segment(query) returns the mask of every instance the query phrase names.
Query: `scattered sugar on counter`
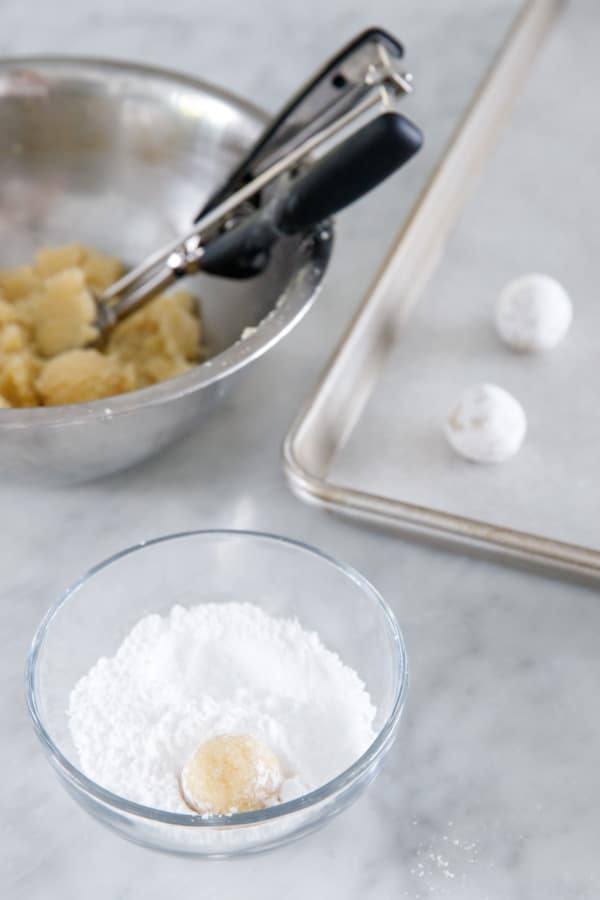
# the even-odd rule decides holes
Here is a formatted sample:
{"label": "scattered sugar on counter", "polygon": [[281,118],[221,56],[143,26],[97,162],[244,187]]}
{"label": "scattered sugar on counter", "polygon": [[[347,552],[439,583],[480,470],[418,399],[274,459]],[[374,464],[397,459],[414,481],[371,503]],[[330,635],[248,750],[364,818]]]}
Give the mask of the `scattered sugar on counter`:
{"label": "scattered sugar on counter", "polygon": [[282,772],[262,806],[289,800],[328,781],[356,761],[373,740],[374,707],[360,677],[333,652],[325,647],[316,633],[304,630],[297,621],[273,618],[251,603],[208,603],[186,609],[175,605],[167,616],[147,615],[134,626],[113,657],[100,659],[72,690],[69,705],[69,728],[85,775],[115,793],[134,801],[168,811],[189,812],[181,790],[181,773],[207,741],[222,735],[247,736],[275,757]]}

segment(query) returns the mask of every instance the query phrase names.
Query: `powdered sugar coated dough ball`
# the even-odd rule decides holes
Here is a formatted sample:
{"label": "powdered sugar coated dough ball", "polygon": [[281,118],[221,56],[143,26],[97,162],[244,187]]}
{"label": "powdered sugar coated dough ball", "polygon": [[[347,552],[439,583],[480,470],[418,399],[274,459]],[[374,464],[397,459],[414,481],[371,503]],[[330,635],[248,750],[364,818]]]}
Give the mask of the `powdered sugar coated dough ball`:
{"label": "powdered sugar coated dough ball", "polygon": [[521,405],[510,393],[497,386],[485,383],[467,389],[460,398],[447,418],[445,424],[445,435],[452,448],[461,456],[469,460],[480,463],[498,463],[507,460],[519,450],[526,432],[526,415]]}
{"label": "powdered sugar coated dough ball", "polygon": [[184,798],[190,807],[203,814],[225,815],[256,810],[277,802],[277,793],[282,784],[283,778],[278,760],[268,747],[250,735],[225,734],[211,738],[199,747],[185,765],[181,775],[181,785]]}
{"label": "powdered sugar coated dough ball", "polygon": [[536,352],[553,348],[564,338],[570,326],[573,314],[571,300],[561,284],[553,278],[542,274],[529,274],[510,282],[499,295],[495,309],[495,325],[500,338],[513,349],[526,352]]}

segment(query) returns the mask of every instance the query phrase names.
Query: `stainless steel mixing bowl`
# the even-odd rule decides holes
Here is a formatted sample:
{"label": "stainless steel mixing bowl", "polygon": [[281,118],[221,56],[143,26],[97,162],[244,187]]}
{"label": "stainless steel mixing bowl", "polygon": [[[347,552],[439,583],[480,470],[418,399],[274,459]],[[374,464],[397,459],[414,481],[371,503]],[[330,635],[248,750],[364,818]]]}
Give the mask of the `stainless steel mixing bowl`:
{"label": "stainless steel mixing bowl", "polygon": [[[265,116],[255,107],[218,88],[179,74],[120,62],[67,58],[22,58],[0,62],[0,267],[28,262],[39,246],[78,241],[115,255],[131,265],[187,227],[207,197],[265,125]],[[185,283],[199,297],[211,359],[188,373],[149,388],[103,400],[61,407],[0,410],[0,478],[71,482],[92,479],[127,467],[151,455],[196,427],[234,381],[234,376],[286,334],[310,305],[322,280],[332,247],[331,226],[326,224],[301,238],[281,242],[265,275],[243,283],[197,275]],[[239,340],[245,327],[260,326],[247,340]]]}

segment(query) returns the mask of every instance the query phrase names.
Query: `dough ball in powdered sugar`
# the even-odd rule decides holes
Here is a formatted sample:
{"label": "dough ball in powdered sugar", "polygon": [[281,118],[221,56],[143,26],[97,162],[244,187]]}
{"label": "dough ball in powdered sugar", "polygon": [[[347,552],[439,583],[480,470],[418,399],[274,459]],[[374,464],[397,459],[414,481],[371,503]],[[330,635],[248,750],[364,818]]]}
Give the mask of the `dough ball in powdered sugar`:
{"label": "dough ball in powdered sugar", "polygon": [[276,802],[283,778],[278,760],[268,747],[250,735],[223,734],[212,738],[199,747],[183,768],[181,779],[182,792],[189,806],[202,814],[227,815],[237,812],[246,812],[263,808]]}
{"label": "dough ball in powdered sugar", "polygon": [[496,329],[501,339],[513,349],[524,352],[538,352],[553,348],[564,338],[569,329],[573,316],[570,298],[560,283],[553,278],[542,274],[528,274],[514,280],[505,287],[497,299],[494,316]]}
{"label": "dough ball in powdered sugar", "polygon": [[444,430],[448,442],[459,455],[471,461],[481,463],[498,463],[507,460],[519,450],[526,432],[526,415],[521,405],[512,395],[498,386],[485,383],[468,388],[459,399],[446,419]]}

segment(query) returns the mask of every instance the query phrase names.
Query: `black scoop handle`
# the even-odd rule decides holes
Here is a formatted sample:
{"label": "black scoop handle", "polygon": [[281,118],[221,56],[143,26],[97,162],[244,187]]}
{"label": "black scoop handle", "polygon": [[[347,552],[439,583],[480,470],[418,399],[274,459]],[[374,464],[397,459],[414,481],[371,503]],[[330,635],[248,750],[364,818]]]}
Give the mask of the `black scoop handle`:
{"label": "black scoop handle", "polygon": [[249,277],[262,271],[268,263],[271,247],[280,236],[298,233],[324,220],[345,208],[375,187],[409,160],[420,149],[423,139],[420,130],[400,113],[390,112],[377,117],[320,159],[304,174],[292,181],[287,194],[266,209],[258,212],[245,222],[214,239],[206,246],[201,265],[204,272],[237,278]]}
{"label": "black scoop handle", "polygon": [[277,224],[280,230],[287,234],[299,232],[341,211],[374,188],[409,160],[422,146],[422,135],[419,129],[401,114],[389,112],[377,117],[320,160],[314,167],[292,184],[282,209],[279,214]]}

